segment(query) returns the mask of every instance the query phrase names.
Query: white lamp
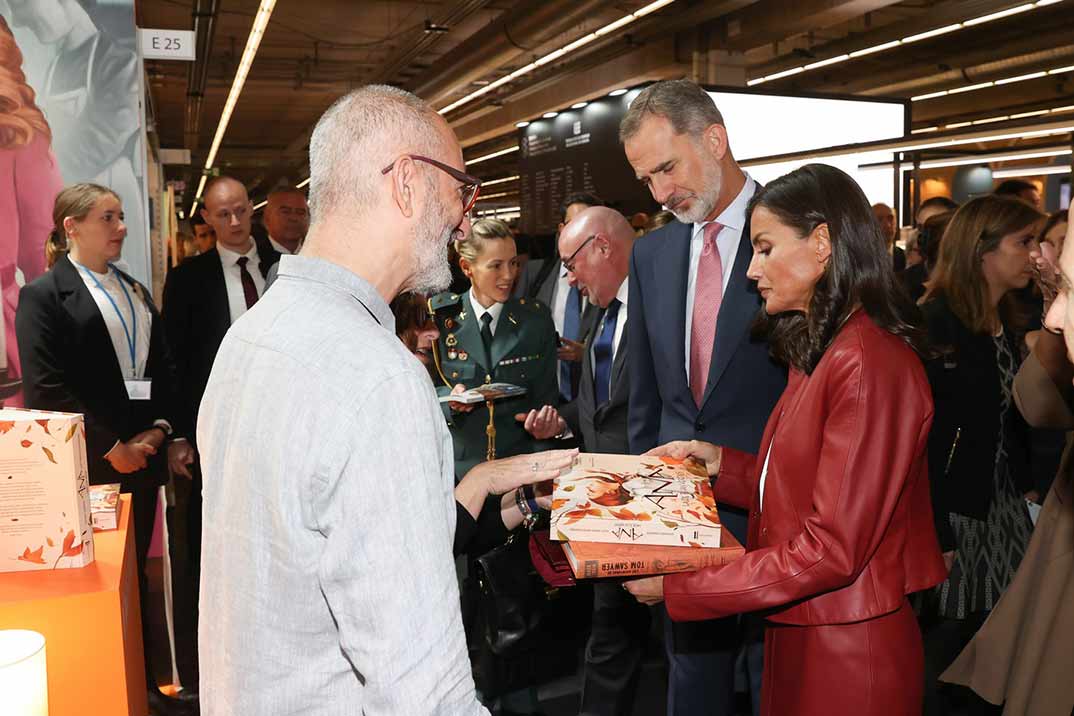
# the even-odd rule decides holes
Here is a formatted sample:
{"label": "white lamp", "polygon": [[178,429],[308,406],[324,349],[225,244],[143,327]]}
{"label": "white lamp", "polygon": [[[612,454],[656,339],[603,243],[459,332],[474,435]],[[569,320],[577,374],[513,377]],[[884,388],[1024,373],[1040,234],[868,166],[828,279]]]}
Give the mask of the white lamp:
{"label": "white lamp", "polygon": [[5,714],[12,716],[48,716],[48,704],[45,639],[39,632],[25,630],[0,630],[0,692],[3,696]]}

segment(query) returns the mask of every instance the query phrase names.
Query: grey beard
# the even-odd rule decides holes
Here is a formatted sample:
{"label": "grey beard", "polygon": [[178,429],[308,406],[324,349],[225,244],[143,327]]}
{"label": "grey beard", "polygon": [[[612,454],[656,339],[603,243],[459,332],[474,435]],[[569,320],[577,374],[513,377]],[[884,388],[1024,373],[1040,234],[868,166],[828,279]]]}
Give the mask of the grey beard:
{"label": "grey beard", "polygon": [[452,277],[448,256],[448,242],[454,230],[454,226],[441,230],[437,237],[437,227],[443,224],[446,212],[442,211],[438,201],[435,206],[436,211],[422,222],[415,238],[418,247],[415,253],[415,264],[413,272],[405,290],[425,295],[435,294],[445,290],[451,285]]}

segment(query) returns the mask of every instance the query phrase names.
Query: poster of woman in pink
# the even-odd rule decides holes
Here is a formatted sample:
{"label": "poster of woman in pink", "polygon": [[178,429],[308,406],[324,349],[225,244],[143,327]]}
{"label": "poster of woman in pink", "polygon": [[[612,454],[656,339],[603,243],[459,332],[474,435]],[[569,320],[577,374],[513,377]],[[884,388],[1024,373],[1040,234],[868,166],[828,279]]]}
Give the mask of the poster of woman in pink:
{"label": "poster of woman in pink", "polygon": [[0,295],[2,299],[3,329],[0,334],[0,367],[6,367],[6,379],[0,371],[0,396],[6,406],[21,405],[20,394],[4,397],[20,374],[17,347],[15,343],[14,320],[20,285],[33,279],[45,271],[44,244],[53,224],[51,215],[54,199],[63,184],[58,164],[51,150],[52,133],[44,115],[35,102],[35,93],[26,80],[22,67],[23,57],[5,20],[0,15]]}

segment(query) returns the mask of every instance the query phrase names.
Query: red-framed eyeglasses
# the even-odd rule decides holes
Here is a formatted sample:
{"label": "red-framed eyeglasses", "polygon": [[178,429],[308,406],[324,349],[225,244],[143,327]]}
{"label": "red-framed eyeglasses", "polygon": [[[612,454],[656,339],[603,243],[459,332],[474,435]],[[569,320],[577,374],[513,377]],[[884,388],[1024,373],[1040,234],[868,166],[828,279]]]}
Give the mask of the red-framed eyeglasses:
{"label": "red-framed eyeglasses", "polygon": [[[464,214],[468,213],[473,207],[479,195],[482,180],[467,174],[439,161],[424,156],[413,154],[405,154],[404,156],[416,161],[427,163],[443,171],[463,185],[459,188],[460,198],[464,207]],[[382,169],[382,175],[388,174],[399,160],[397,159]]]}

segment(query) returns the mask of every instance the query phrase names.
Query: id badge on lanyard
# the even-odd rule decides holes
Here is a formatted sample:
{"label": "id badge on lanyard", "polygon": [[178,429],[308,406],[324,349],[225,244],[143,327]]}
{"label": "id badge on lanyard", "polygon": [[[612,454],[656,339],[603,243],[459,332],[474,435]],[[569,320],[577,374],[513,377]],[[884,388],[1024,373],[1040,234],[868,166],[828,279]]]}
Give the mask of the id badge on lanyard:
{"label": "id badge on lanyard", "polygon": [[151,380],[135,378],[132,372],[136,370],[137,325],[138,321],[133,302],[122,278],[117,275],[117,282],[127,301],[130,310],[132,325],[128,328],[127,321],[118,306],[93,273],[86,269],[87,274],[106,297],[114,310],[122,326],[128,347],[132,373],[130,378],[124,380],[125,387],[130,400],[151,400]]}
{"label": "id badge on lanyard", "polygon": [[151,380],[132,380],[124,380],[129,399],[134,400],[151,400]]}

